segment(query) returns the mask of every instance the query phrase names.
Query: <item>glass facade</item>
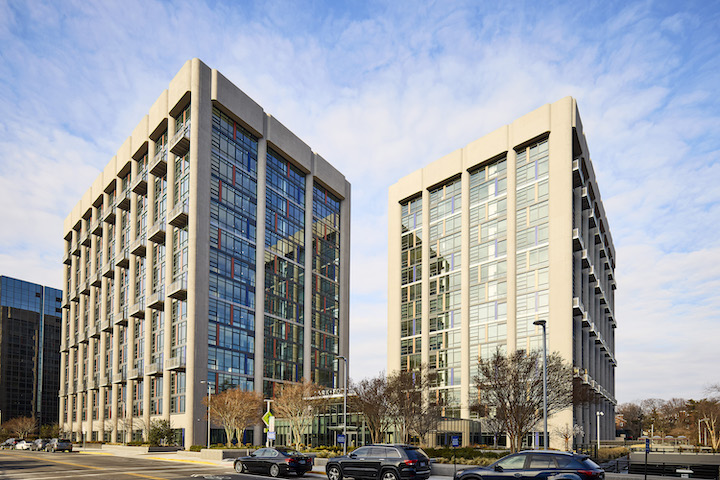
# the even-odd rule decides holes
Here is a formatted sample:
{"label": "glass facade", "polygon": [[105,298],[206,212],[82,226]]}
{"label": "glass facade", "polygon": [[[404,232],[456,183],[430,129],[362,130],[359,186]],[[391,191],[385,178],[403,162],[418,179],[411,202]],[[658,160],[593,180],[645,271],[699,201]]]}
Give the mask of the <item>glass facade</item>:
{"label": "glass facade", "polygon": [[401,262],[401,351],[400,361],[401,370],[406,371],[419,367],[421,363],[422,303],[422,286],[421,282],[422,272],[422,198],[420,197],[401,204],[402,215]]}
{"label": "glass facade", "polygon": [[60,383],[60,369],[61,313],[62,291],[5,276],[0,276],[0,408],[4,421],[17,417],[24,416],[36,418],[41,425],[56,423],[59,406],[58,395]]}
{"label": "glass facade", "polygon": [[305,175],[272,148],[268,148],[266,159],[266,196],[264,265],[265,269],[264,308],[265,312],[264,323],[265,334],[264,385],[263,389],[266,396],[273,397],[276,380],[298,382],[303,376],[304,361],[303,354],[304,334],[305,236]]}
{"label": "glass facade", "polygon": [[470,173],[470,201],[469,224],[470,233],[469,264],[469,333],[471,377],[477,375],[477,359],[487,358],[498,350],[506,352],[507,346],[507,161],[503,158]]}
{"label": "glass facade", "polygon": [[[549,314],[549,171],[548,141],[547,139],[517,151],[516,170],[517,174],[516,203],[516,246],[517,290],[516,294],[517,348],[521,350],[542,349],[542,331],[532,323],[537,320],[548,320]],[[550,326],[548,321],[548,335]]]}
{"label": "glass facade", "polygon": [[429,343],[428,347],[430,354],[429,367],[434,369],[437,376],[435,394],[437,399],[447,404],[446,415],[451,415],[460,406],[461,326],[461,268],[462,264],[461,245],[462,202],[461,181],[458,179],[429,191],[429,293],[428,297],[429,315]]}
{"label": "glass facade", "polygon": [[238,386],[247,390],[254,390],[255,328],[255,280],[257,208],[257,138],[222,112],[214,108],[212,127],[210,227],[210,283],[208,323],[208,381],[213,387],[223,389]]}
{"label": "glass facade", "polygon": [[316,183],[313,188],[312,277],[312,301],[311,380],[317,384],[327,387],[338,387],[337,373],[339,370],[336,358],[339,353],[340,291],[340,236],[341,202],[329,191]]}

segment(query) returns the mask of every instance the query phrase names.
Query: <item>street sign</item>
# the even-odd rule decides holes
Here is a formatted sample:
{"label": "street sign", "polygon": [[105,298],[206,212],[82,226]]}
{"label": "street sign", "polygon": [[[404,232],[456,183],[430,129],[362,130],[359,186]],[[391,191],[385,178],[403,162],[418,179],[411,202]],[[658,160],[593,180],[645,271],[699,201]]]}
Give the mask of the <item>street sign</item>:
{"label": "street sign", "polygon": [[269,410],[262,416],[262,419],[266,426],[269,426],[272,418],[273,420],[274,418],[274,417]]}
{"label": "street sign", "polygon": [[453,435],[451,438],[451,446],[454,447],[459,447],[460,445],[460,437],[456,435]]}
{"label": "street sign", "polygon": [[269,440],[275,440],[276,438],[276,433],[273,431],[269,431],[267,434],[268,441]]}
{"label": "street sign", "polygon": [[648,453],[650,452],[650,440],[651,439],[647,438],[645,444],[645,452]]}
{"label": "street sign", "polygon": [[341,434],[338,434],[337,437],[337,442],[341,444],[344,444],[346,440],[346,439],[345,435]]}

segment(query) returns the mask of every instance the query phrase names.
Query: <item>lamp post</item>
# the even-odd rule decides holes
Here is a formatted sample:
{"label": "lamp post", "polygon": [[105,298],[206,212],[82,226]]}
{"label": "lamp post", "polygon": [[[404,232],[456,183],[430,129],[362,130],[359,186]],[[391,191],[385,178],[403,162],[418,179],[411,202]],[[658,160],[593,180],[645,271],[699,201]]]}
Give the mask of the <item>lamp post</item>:
{"label": "lamp post", "polygon": [[604,416],[604,412],[600,411],[596,411],[597,422],[597,443],[598,453],[599,455],[600,445],[600,416]]}
{"label": "lamp post", "polygon": [[707,422],[709,419],[707,417],[698,420],[698,445],[699,447],[702,442],[701,435],[701,422]]}
{"label": "lamp post", "polygon": [[544,421],[543,444],[544,449],[548,450],[548,424],[547,401],[547,345],[546,324],[546,320],[542,319],[533,322],[533,324],[541,326],[543,331],[543,415]]}
{"label": "lamp post", "polygon": [[344,361],[344,390],[343,413],[343,434],[344,438],[343,447],[343,455],[347,455],[347,403],[348,381],[348,361],[347,357],[340,355],[336,357]]}
{"label": "lamp post", "polygon": [[210,418],[210,412],[211,394],[211,390],[209,381],[201,380],[200,383],[203,384],[207,384],[207,400],[208,398],[207,407],[207,449],[211,448],[210,447],[210,435],[211,431]]}

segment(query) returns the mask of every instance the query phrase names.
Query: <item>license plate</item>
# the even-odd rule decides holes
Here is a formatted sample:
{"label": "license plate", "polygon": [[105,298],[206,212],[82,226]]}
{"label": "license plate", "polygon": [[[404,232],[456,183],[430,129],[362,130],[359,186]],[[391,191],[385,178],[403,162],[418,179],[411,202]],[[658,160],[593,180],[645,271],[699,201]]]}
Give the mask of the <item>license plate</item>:
{"label": "license plate", "polygon": [[298,463],[300,464],[304,464],[307,462],[304,460],[299,460]]}

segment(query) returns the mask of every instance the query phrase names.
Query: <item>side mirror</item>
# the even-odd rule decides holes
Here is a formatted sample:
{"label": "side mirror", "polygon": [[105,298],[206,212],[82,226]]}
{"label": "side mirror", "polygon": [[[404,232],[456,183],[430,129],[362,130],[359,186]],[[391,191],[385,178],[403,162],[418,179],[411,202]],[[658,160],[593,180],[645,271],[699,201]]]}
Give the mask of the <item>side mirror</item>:
{"label": "side mirror", "polygon": [[503,467],[499,465],[496,465],[494,468],[494,470],[498,472],[502,472],[503,471]]}
{"label": "side mirror", "polygon": [[351,453],[349,456],[349,457],[354,459],[358,457],[357,456],[355,453]]}
{"label": "side mirror", "polygon": [[252,453],[248,456],[253,457],[257,456],[256,455],[255,453]]}

